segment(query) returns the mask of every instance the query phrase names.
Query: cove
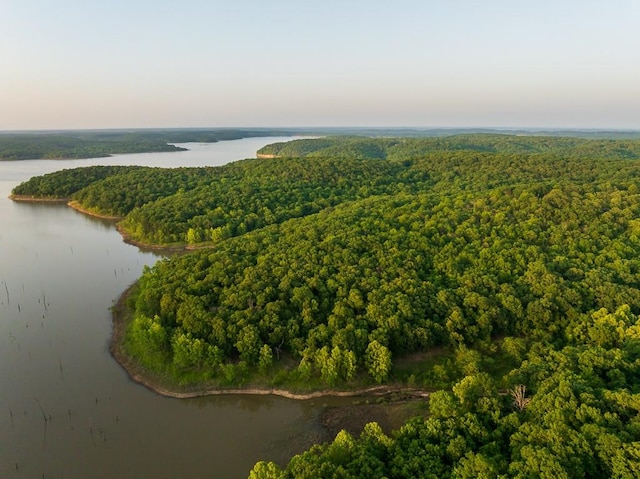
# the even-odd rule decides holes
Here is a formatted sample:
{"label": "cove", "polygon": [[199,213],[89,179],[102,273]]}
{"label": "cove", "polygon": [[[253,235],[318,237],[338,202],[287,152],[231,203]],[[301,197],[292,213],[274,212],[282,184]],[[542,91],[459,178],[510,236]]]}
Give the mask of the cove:
{"label": "cove", "polygon": [[0,382],[0,478],[99,478],[246,477],[255,462],[261,460],[284,461],[315,443],[330,439],[318,420],[324,408],[339,400],[326,397],[303,402],[274,396],[217,396],[179,400],[160,396],[131,381],[109,352],[112,325],[110,308],[122,292],[139,277],[145,265],[153,265],[159,258],[158,253],[141,250],[124,242],[112,223],[85,215],[61,204],[11,202],[7,197],[13,187],[30,177],[61,169],[101,164],[139,165],[168,167],[218,165],[249,157],[266,144],[292,138],[255,138],[207,144],[186,144],[187,152],[134,154],[87,160],[31,160],[0,163]]}

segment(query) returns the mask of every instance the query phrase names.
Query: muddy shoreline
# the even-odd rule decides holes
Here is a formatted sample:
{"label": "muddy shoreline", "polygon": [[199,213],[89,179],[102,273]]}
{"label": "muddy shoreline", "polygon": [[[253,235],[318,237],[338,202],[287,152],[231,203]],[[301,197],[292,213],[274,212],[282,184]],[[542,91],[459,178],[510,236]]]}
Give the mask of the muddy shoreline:
{"label": "muddy shoreline", "polygon": [[7,197],[13,201],[23,202],[42,203],[68,203],[69,200],[66,198],[47,198],[37,197],[29,195],[16,195],[12,194]]}
{"label": "muddy shoreline", "polygon": [[405,400],[409,398],[428,398],[431,392],[416,388],[408,388],[389,385],[382,385],[353,390],[326,390],[298,393],[284,389],[272,388],[259,388],[253,387],[228,389],[212,388],[208,387],[183,389],[171,387],[163,383],[162,379],[157,377],[145,370],[132,358],[125,351],[124,338],[128,322],[128,318],[126,301],[135,287],[135,283],[122,294],[113,308],[113,328],[110,346],[110,351],[115,360],[125,369],[131,379],[152,391],[163,396],[181,399],[217,395],[274,395],[299,400],[305,400],[326,397],[366,397],[370,398],[392,396],[401,397]]}
{"label": "muddy shoreline", "polygon": [[[208,387],[183,389],[169,386],[163,383],[162,379],[147,371],[125,352],[124,341],[128,318],[126,302],[135,284],[122,293],[112,310],[112,334],[109,349],[111,354],[116,361],[127,373],[133,381],[160,395],[180,399],[219,395],[274,395],[297,400],[306,400],[327,397],[388,397],[395,396],[396,402],[398,397],[406,398],[429,398],[430,392],[422,389],[402,387],[395,385],[382,385],[352,390],[336,390],[332,389],[299,393],[284,389],[272,388],[258,388],[254,387],[227,389],[213,388]],[[65,203],[72,209],[91,216],[113,221],[120,221],[122,217],[97,214],[81,207],[77,202],[66,199],[47,199],[21,195],[11,195],[10,199],[17,201],[33,202]],[[172,252],[183,251],[190,249],[185,247],[168,247],[144,244],[133,240],[116,224],[116,228],[125,242],[144,249]]]}
{"label": "muddy shoreline", "polygon": [[387,435],[404,425],[409,419],[416,417],[426,417],[429,392],[417,389],[396,387],[387,385],[349,391],[327,390],[304,393],[295,393],[288,390],[269,388],[218,389],[208,388],[185,390],[172,389],[162,384],[162,380],[140,367],[138,363],[128,356],[124,349],[124,336],[127,324],[127,311],[126,302],[135,284],[123,293],[113,308],[113,329],[110,347],[110,351],[114,359],[127,373],[130,379],[157,394],[167,397],[182,399],[216,395],[274,395],[296,400],[308,400],[320,398],[354,398],[352,403],[341,405],[329,405],[319,406],[320,411],[316,422],[323,430],[313,443],[331,441],[339,431],[345,430],[355,437],[359,436],[365,425],[370,422],[377,422]]}

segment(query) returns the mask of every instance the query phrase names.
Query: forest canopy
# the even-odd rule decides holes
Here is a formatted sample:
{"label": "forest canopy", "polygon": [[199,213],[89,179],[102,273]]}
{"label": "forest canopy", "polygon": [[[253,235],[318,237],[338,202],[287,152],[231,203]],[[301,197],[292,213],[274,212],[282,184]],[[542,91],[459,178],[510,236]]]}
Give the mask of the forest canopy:
{"label": "forest canopy", "polygon": [[[131,317],[125,347],[145,369],[184,385],[242,386],[247,384],[296,388],[344,388],[385,383],[431,390],[429,418],[414,420],[389,436],[373,423],[357,438],[341,432],[332,443],[314,447],[282,467],[266,462],[257,464],[250,477],[637,477],[640,460],[639,402],[640,382],[640,141],[491,135],[454,135],[446,138],[383,138],[343,137],[298,140],[261,149],[269,158],[244,160],[221,167],[166,170],[134,167],[69,170],[36,178],[16,188],[13,194],[69,198],[95,213],[121,215],[120,229],[131,239],[145,244],[187,246],[197,250],[168,258],[145,270],[128,301]],[[439,350],[442,360],[405,367],[404,359]]]}

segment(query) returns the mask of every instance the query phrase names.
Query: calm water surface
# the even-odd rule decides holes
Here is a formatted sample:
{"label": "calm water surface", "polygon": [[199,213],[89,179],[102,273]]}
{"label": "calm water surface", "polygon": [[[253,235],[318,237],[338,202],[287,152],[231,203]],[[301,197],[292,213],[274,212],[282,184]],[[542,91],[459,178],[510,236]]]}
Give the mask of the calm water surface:
{"label": "calm water surface", "polygon": [[111,222],[88,217],[63,205],[15,203],[6,198],[14,186],[32,176],[67,168],[104,164],[161,166],[165,167],[219,165],[255,155],[255,151],[266,144],[291,138],[256,138],[210,144],[186,144],[189,152],[136,154],[85,160],[35,160],[0,163],[0,478],[244,478],[257,460],[285,461],[288,456],[326,438],[317,421],[323,401],[300,402],[274,397],[229,396],[184,400],[163,398],[130,381],[108,352],[111,329],[110,307],[122,292],[141,274],[143,266],[155,263],[160,257],[124,243]]}

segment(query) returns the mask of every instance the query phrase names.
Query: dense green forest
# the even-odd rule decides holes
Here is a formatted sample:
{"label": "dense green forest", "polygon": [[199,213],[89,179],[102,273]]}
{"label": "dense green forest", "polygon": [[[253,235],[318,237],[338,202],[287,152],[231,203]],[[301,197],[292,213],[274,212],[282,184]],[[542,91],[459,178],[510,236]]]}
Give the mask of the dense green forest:
{"label": "dense green forest", "polygon": [[180,151],[185,149],[168,143],[205,142],[213,142],[253,137],[283,136],[290,135],[289,131],[279,130],[199,129],[191,130],[173,129],[171,130],[134,130],[68,131],[35,133],[31,132],[19,133],[0,133],[0,160],[50,159],[71,158],[88,158],[103,157],[115,154],[170,151]]}
{"label": "dense green forest", "polygon": [[198,246],[199,250],[165,259],[146,269],[127,301],[131,314],[125,346],[147,372],[178,385],[286,387],[292,389],[353,388],[382,383],[432,390],[427,419],[415,419],[388,437],[373,423],[357,438],[341,432],[333,443],[317,446],[283,466],[260,462],[250,474],[255,478],[304,477],[637,477],[640,472],[640,325],[640,141],[488,135],[462,135],[443,138],[324,138],[272,145],[260,151],[277,158],[239,161],[222,167],[166,170],[134,167],[69,170],[33,179],[13,190],[15,194],[71,198],[93,211],[122,216],[121,229],[132,238],[143,243]]}
{"label": "dense green forest", "polygon": [[638,158],[640,154],[640,144],[638,140],[591,139],[587,141],[574,137],[516,136],[497,134],[462,134],[431,138],[380,138],[374,139],[355,136],[348,136],[314,139],[304,139],[267,145],[258,151],[258,155],[273,155],[292,158],[299,157],[317,157],[338,156],[342,158],[383,158],[397,161],[418,158],[429,152],[471,151],[511,154],[553,153],[566,157],[587,158]]}
{"label": "dense green forest", "polygon": [[494,379],[485,373],[473,369],[449,390],[434,391],[429,400],[429,414],[426,419],[414,418],[393,434],[386,435],[376,423],[367,424],[357,439],[342,430],[331,443],[316,446],[294,458],[283,468],[271,462],[259,462],[248,475],[251,479],[335,478],[399,479],[494,478],[593,478],[640,478],[640,403],[638,391],[640,350],[640,336],[636,317],[624,307],[614,313],[597,312],[578,328],[576,337],[566,347],[558,348],[540,344],[528,354],[528,358],[508,375],[514,386],[506,393],[501,393]]}

